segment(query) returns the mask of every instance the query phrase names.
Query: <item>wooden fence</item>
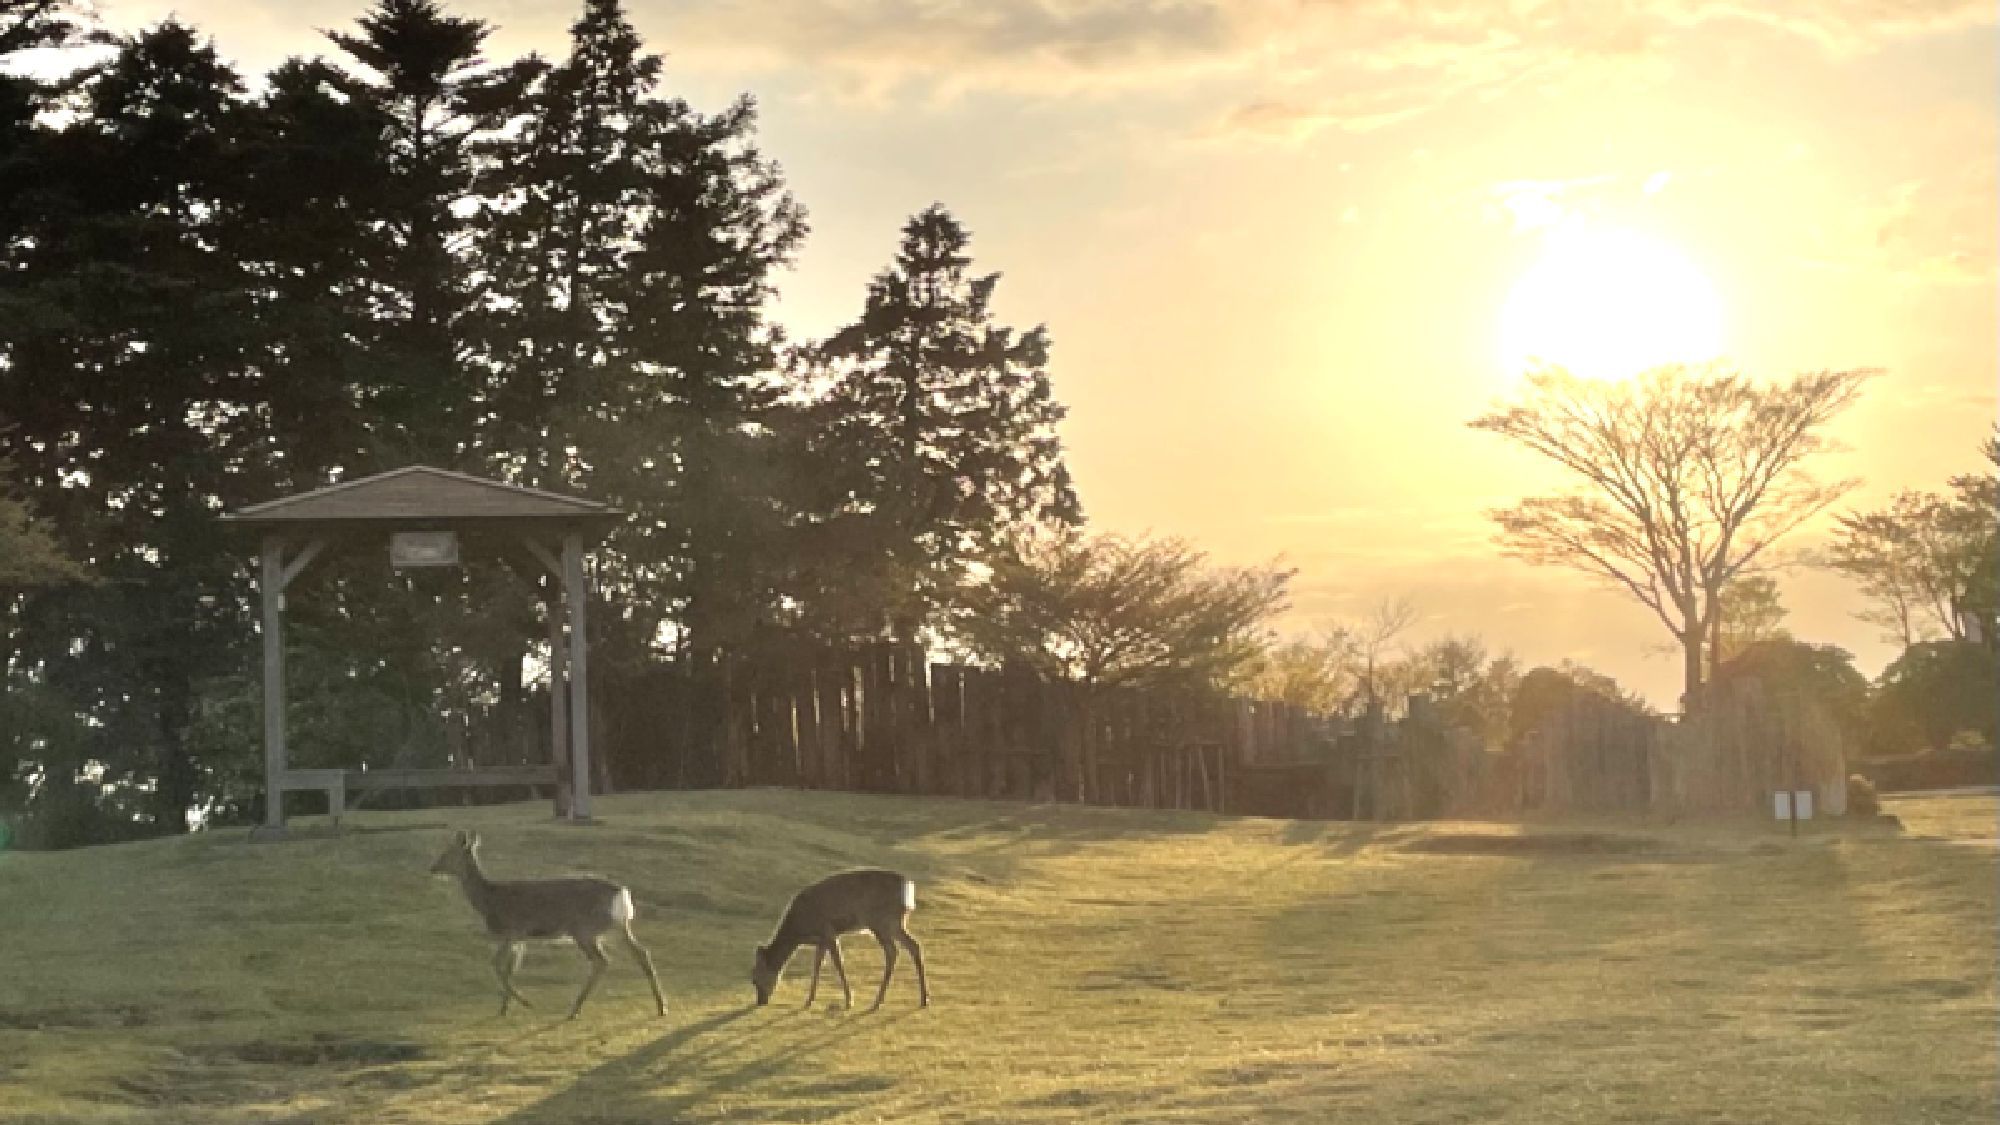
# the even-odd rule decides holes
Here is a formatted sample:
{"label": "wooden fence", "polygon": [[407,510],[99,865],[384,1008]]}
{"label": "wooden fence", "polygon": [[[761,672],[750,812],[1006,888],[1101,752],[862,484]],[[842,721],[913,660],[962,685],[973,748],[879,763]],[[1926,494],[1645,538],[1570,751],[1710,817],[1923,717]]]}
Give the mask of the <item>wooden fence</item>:
{"label": "wooden fence", "polygon": [[892,793],[1085,802],[1125,806],[1262,812],[1260,775],[1296,760],[1316,727],[1311,716],[1285,704],[1236,699],[1201,690],[1094,690],[1042,681],[1030,675],[931,662],[919,650],[883,645],[848,651],[819,651],[758,665],[664,666],[602,677],[595,705],[599,748],[615,788],[779,786]]}
{"label": "wooden fence", "polygon": [[1749,687],[1724,692],[1701,720],[1676,723],[1582,692],[1503,752],[1447,727],[1422,695],[1412,699],[1408,717],[1392,722],[1365,717],[1338,729],[1295,707],[1195,690],[1084,690],[1018,673],[930,662],[919,651],[881,646],[851,651],[806,652],[786,661],[696,668],[668,665],[602,675],[595,698],[601,787],[612,790],[763,786],[1187,809],[1298,818],[1395,820],[1458,816],[1665,811],[1726,813],[1756,810],[1774,787],[1812,787],[1829,815],[1845,805],[1843,755],[1814,708]]}

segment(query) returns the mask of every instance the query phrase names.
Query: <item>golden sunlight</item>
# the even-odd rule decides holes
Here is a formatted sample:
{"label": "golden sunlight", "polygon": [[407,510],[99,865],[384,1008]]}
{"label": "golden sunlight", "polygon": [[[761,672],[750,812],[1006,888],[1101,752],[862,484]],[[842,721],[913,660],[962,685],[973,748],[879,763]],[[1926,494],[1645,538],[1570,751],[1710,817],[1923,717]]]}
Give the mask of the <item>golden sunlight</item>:
{"label": "golden sunlight", "polygon": [[1554,364],[1591,378],[1622,378],[1661,364],[1712,360],[1723,351],[1723,318],[1719,296],[1710,281],[1688,258],[1669,245],[1631,231],[1594,228],[1573,220],[1550,231],[1543,255],[1514,286],[1501,315],[1501,360],[1508,375],[1518,375],[1538,364]]}

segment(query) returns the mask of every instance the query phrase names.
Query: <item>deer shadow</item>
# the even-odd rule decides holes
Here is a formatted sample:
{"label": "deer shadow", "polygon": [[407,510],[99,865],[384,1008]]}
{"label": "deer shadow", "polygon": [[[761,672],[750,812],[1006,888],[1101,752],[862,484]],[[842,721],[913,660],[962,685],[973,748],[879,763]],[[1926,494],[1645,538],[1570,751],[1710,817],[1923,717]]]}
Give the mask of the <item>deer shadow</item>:
{"label": "deer shadow", "polygon": [[845,1096],[855,1101],[886,1088],[889,1080],[862,1076],[856,1079],[824,1081],[809,1065],[814,1056],[882,1020],[862,1010],[834,1013],[821,1010],[777,1009],[770,1019],[755,1018],[759,1010],[746,1005],[706,1016],[582,1074],[563,1089],[495,1121],[497,1125],[525,1125],[586,1120],[672,1121],[727,1094],[740,1097],[746,1087],[799,1072],[816,1079],[809,1087],[792,1089],[820,1097]]}

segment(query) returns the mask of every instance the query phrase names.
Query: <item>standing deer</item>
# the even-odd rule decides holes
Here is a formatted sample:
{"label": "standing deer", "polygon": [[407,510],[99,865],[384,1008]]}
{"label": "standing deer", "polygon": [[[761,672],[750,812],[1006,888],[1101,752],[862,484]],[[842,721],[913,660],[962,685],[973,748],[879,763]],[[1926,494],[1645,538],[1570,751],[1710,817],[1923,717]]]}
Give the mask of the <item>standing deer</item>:
{"label": "standing deer", "polygon": [[908,915],[915,907],[915,883],[899,873],[870,868],[833,874],[795,894],[769,942],[757,948],[751,976],[758,1005],[766,1005],[789,959],[800,946],[811,944],[816,948],[812,981],[804,1004],[809,1009],[815,997],[823,961],[830,955],[848,1008],[854,1005],[838,944],[840,936],[868,929],[882,946],[886,964],[872,1011],[881,1007],[898,959],[897,945],[908,950],[915,965],[919,989],[919,1007],[928,1007],[929,995],[922,948],[906,927]]}
{"label": "standing deer", "polygon": [[591,963],[591,972],[575,1000],[568,1018],[575,1019],[609,963],[601,944],[606,933],[616,930],[647,975],[660,1016],[668,1009],[651,958],[632,932],[634,906],[628,888],[601,878],[582,876],[510,881],[489,880],[479,862],[479,835],[459,831],[430,870],[433,875],[456,877],[474,909],[480,914],[490,935],[498,942],[494,963],[501,990],[500,1015],[506,1015],[510,999],[530,1008],[530,1004],[511,984],[520,965],[526,941],[572,941]]}

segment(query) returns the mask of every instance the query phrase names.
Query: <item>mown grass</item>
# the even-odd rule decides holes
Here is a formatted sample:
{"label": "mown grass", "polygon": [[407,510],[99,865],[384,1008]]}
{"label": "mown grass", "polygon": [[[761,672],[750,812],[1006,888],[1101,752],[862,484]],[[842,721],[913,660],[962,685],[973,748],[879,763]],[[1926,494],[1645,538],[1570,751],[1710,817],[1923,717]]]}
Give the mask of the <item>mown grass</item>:
{"label": "mown grass", "polygon": [[[349,833],[254,845],[232,833],[68,853],[0,855],[0,1120],[108,1122],[1387,1121],[1901,1123],[1995,1119],[1996,807],[1993,798],[1893,802],[1903,834],[1819,826],[1796,841],[1765,825],[1345,825],[770,792],[629,796],[602,801],[605,824],[580,828],[551,823],[543,806],[360,816]],[[424,874],[449,827],[478,827],[496,874],[596,871],[630,882],[674,1009],[653,1019],[642,979],[620,961],[577,1023],[557,1021],[582,974],[568,949],[532,953],[522,986],[537,1008],[498,1020],[486,948],[455,889]],[[808,961],[796,962],[772,1009],[749,1008],[748,957],[791,889],[827,870],[858,863],[900,865],[922,883],[914,928],[927,944],[937,1005],[919,1013],[906,966],[882,1013],[798,1010]],[[848,943],[858,999],[871,998],[880,957],[865,937]]]}

